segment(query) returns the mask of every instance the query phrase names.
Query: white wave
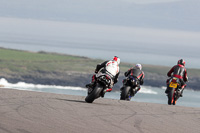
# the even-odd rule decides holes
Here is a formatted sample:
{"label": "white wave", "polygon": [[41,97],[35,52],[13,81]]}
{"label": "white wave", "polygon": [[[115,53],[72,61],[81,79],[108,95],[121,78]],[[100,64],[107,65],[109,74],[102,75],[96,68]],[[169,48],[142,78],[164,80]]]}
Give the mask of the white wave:
{"label": "white wave", "polygon": [[[28,90],[32,91],[36,90],[49,89],[53,88],[54,89],[71,90],[86,91],[88,90],[86,89],[81,87],[65,86],[48,85],[34,84],[22,82],[14,83],[16,84],[10,83],[5,79],[3,78],[1,79],[0,80],[0,86],[4,86],[6,88],[10,88],[22,90]],[[142,86],[140,91],[139,92],[139,93],[152,94],[157,94],[159,93],[153,90],[157,90],[158,89],[148,86]]]}
{"label": "white wave", "polygon": [[1,80],[0,78],[0,85],[6,87],[4,88],[9,88],[18,89],[25,90],[40,89],[45,89],[50,88],[63,89],[78,90],[86,91],[87,90],[81,87],[66,86],[62,86],[48,85],[34,84],[22,82],[19,82],[15,84],[11,83],[9,83],[6,79],[2,78]]}
{"label": "white wave", "polygon": [[141,86],[141,88],[139,92],[140,93],[153,94],[158,94],[158,92],[152,90],[153,88],[149,86]]}

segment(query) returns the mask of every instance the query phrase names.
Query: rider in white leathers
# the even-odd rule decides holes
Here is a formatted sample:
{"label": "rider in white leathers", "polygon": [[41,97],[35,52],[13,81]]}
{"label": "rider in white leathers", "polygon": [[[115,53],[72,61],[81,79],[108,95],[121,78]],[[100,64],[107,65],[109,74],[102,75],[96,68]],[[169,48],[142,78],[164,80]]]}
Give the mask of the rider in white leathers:
{"label": "rider in white leathers", "polygon": [[[113,85],[112,83],[111,87],[116,83],[118,82],[118,77],[120,72],[119,68],[120,60],[117,56],[114,56],[114,58],[112,60],[103,62],[103,63],[97,65],[95,71],[96,74],[95,73],[92,77],[92,82],[86,85],[87,88],[93,88],[96,81],[96,75],[99,72],[106,73],[112,78],[113,82]],[[110,91],[113,89],[111,88],[106,91]]]}

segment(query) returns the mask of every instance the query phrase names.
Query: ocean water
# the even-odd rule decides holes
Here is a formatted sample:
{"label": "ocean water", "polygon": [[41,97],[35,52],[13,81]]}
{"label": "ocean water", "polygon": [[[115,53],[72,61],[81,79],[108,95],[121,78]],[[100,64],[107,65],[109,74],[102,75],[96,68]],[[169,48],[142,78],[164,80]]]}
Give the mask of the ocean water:
{"label": "ocean water", "polygon": [[[7,82],[7,80],[5,79],[0,79],[0,85],[2,85],[6,88],[11,89],[25,90],[29,91],[44,92],[59,94],[64,94],[82,96],[87,96],[87,90],[86,88],[67,86],[60,86],[42,85],[30,84],[22,82],[21,82],[14,84]],[[147,86],[142,86],[141,90],[131,99],[131,101],[152,103],[165,104],[167,105],[167,97],[164,92],[165,90],[165,88],[159,88]],[[200,91],[194,91],[185,89],[183,94],[184,96],[178,100],[176,105],[178,106],[195,107],[200,107],[200,99],[199,94],[200,96]],[[118,91],[114,91],[116,92],[110,92],[106,93],[104,98],[114,99],[118,99],[119,101],[120,96],[120,92]]]}

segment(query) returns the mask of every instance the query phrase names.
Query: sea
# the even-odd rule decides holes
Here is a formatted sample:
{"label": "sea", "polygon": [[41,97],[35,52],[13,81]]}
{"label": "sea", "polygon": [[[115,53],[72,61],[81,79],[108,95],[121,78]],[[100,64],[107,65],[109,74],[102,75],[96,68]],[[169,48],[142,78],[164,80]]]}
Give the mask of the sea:
{"label": "sea", "polygon": [[[126,62],[134,64],[136,63],[169,66],[174,66],[181,57],[186,61],[186,68],[193,68],[200,69],[200,56],[199,52],[200,46],[200,32],[193,32],[172,30],[135,27],[131,27],[111,25],[105,25],[57,21],[44,20],[26,19],[18,18],[0,17],[0,47],[23,50],[34,52],[42,51],[51,52],[74,55],[87,57],[95,59],[109,60],[116,56],[120,57],[121,62]],[[23,90],[63,94],[86,96],[87,92],[86,88],[67,86],[56,86],[32,84],[21,82],[14,84],[10,83],[5,79],[0,79],[0,85],[3,85],[8,88]],[[167,104],[167,98],[164,92],[165,87],[158,88],[149,86],[142,86],[142,88],[131,101]],[[177,105],[179,106],[196,107],[200,107],[200,91],[186,90],[185,88],[183,97],[178,100]],[[120,95],[119,91],[107,93],[104,98],[119,99]]]}
{"label": "sea", "polygon": [[[0,85],[2,85],[5,87],[3,88],[12,89],[23,90],[30,91],[43,92],[59,94],[63,94],[81,96],[86,97],[87,95],[87,88],[68,86],[63,86],[47,85],[33,84],[21,82],[15,83],[17,84],[10,83],[5,79],[1,78],[3,79],[0,79]],[[130,102],[144,102],[149,103],[166,104],[167,106],[167,97],[165,93],[165,87],[160,88],[148,86],[142,86],[141,90],[132,98]],[[199,94],[200,96],[200,91],[194,91],[185,89],[183,94],[184,96],[178,99],[176,106],[195,107],[200,108],[200,99]],[[120,100],[120,91],[112,91],[106,93],[104,98]],[[175,105],[170,105],[173,106]]]}

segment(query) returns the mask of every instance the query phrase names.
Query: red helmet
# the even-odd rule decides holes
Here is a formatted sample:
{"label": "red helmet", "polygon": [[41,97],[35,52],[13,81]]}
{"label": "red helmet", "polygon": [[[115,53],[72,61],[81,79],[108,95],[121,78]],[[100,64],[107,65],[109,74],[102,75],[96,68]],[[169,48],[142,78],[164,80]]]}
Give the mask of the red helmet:
{"label": "red helmet", "polygon": [[120,63],[120,58],[116,56],[114,56],[113,61],[116,61],[119,65]]}
{"label": "red helmet", "polygon": [[180,61],[179,59],[177,64],[179,64],[185,66],[185,61],[182,59],[180,59]]}

